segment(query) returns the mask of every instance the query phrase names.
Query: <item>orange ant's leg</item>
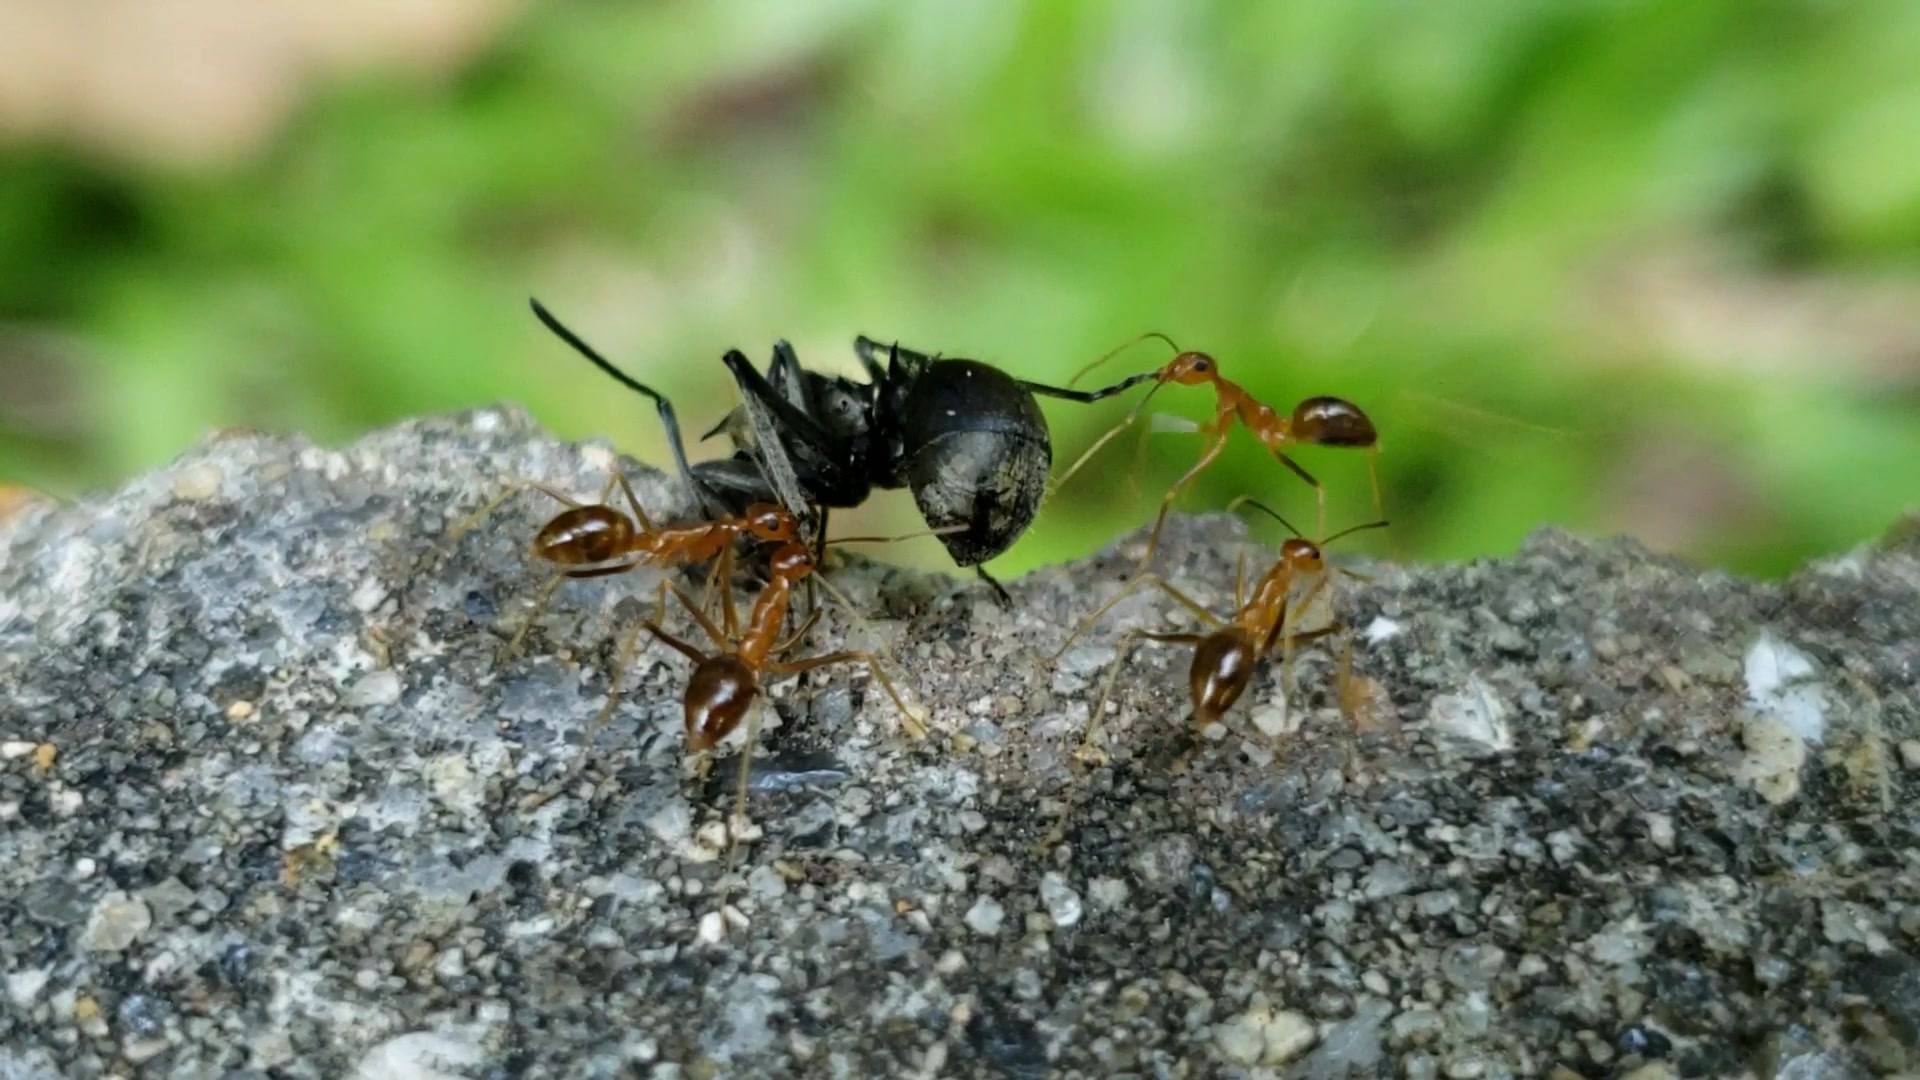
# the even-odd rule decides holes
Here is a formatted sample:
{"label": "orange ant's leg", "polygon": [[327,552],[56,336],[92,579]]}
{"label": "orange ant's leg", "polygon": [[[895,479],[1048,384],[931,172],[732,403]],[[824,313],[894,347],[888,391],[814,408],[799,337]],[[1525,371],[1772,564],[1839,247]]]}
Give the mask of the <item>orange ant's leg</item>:
{"label": "orange ant's leg", "polygon": [[787,652],[797,646],[820,617],[820,612],[816,610],[809,614],[795,633],[784,641],[776,644],[771,651],[771,655],[778,656]]}
{"label": "orange ant's leg", "polygon": [[731,642],[740,640],[738,617],[733,590],[731,586],[733,575],[732,543],[723,544],[717,561],[724,584],[722,614],[726,633],[725,642]]}
{"label": "orange ant's leg", "polygon": [[468,531],[516,495],[528,490],[538,490],[571,508],[578,508],[583,504],[538,481],[519,481],[510,485],[480,508],[457,523],[445,532],[446,542],[449,546],[459,540]]}
{"label": "orange ant's leg", "polygon": [[[722,650],[729,648],[734,639],[723,634],[694,602],[675,585],[668,585],[669,589],[717,647]],[[705,658],[682,648],[682,652],[698,661]],[[663,635],[661,639],[667,641],[670,646],[674,642]]]}
{"label": "orange ant's leg", "polygon": [[1223,428],[1201,458],[1168,491],[1164,498],[1138,569],[1142,574],[1150,569],[1164,523],[1178,494],[1221,455],[1227,443],[1231,428]]}
{"label": "orange ant's leg", "polygon": [[[749,822],[748,811],[752,758],[759,735],[761,710],[768,705],[763,699],[750,704],[746,721],[746,730],[740,754],[734,812],[728,821],[726,830],[728,842],[724,880],[730,882],[737,866],[740,833]],[[726,891],[722,891],[719,900],[723,921],[727,900]]]}
{"label": "orange ant's leg", "polygon": [[642,531],[649,533],[653,532],[654,528],[634,490],[623,473],[616,471],[615,475],[629,505]]}
{"label": "orange ant's leg", "polygon": [[1128,631],[1103,683],[1102,692],[1089,716],[1079,747],[1072,753],[1075,759],[1084,764],[1102,764],[1107,756],[1096,747],[1096,740],[1105,715],[1104,710],[1132,649],[1144,640],[1185,644],[1197,644],[1203,640],[1203,635],[1182,633],[1168,634],[1138,630]]}
{"label": "orange ant's leg", "polygon": [[536,596],[533,607],[509,641],[501,656],[501,662],[505,663],[515,656],[523,640],[544,610],[554,593],[566,578],[564,574],[551,576]]}
{"label": "orange ant's leg", "polygon": [[924,739],[928,733],[927,729],[908,706],[887,674],[878,657],[869,652],[848,650],[819,655],[796,661],[770,663],[766,669],[773,674],[797,674],[836,663],[857,661],[865,664],[873,676],[878,680],[901,713],[903,730],[913,739]]}
{"label": "orange ant's leg", "polygon": [[642,628],[648,631],[655,639],[679,652],[696,664],[704,662],[709,658],[707,654],[692,644],[671,634],[654,622],[642,623]]}
{"label": "orange ant's leg", "polygon": [[1310,641],[1330,631],[1326,628],[1298,633],[1287,633],[1287,627],[1296,617],[1310,610],[1313,600],[1328,588],[1329,575],[1323,571],[1307,587],[1298,602],[1284,606],[1281,618],[1275,629],[1281,636],[1279,644],[1282,652],[1282,689],[1291,709],[1297,687],[1294,677],[1293,663],[1294,647],[1297,643]]}
{"label": "orange ant's leg", "polygon": [[[1317,525],[1314,537],[1327,537],[1326,522],[1326,490],[1322,484],[1289,456],[1276,450],[1273,456],[1316,490],[1317,504]],[[1376,485],[1375,491],[1377,496],[1378,490]]]}
{"label": "orange ant's leg", "polygon": [[1243,593],[1245,582],[1246,551],[1243,546],[1238,552],[1236,562],[1236,573],[1234,591],[1234,607],[1237,612],[1244,606]]}
{"label": "orange ant's leg", "polygon": [[1049,664],[1056,663],[1072,644],[1085,633],[1105,614],[1125,598],[1145,585],[1153,584],[1209,625],[1216,626],[1222,625],[1222,620],[1204,607],[1168,583],[1158,575],[1149,571],[1138,574],[1130,580],[1112,597],[1092,613],[1066,640],[1058,650],[1046,659]]}

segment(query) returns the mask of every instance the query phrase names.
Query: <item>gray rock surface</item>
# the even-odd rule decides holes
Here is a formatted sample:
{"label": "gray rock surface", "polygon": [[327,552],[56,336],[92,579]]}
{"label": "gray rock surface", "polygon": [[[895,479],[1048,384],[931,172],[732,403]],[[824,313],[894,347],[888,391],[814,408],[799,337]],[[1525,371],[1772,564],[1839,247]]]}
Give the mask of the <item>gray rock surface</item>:
{"label": "gray rock surface", "polygon": [[[1406,569],[1376,563],[1338,602],[1357,634],[1350,724],[1332,692],[1335,649],[1304,652],[1290,709],[1267,671],[1220,732],[1188,733],[1184,648],[1144,645],[1121,674],[1102,767],[1075,766],[1068,755],[1123,631],[1168,621],[1175,605],[1150,591],[1130,599],[1054,669],[1035,663],[1124,576],[1143,539],[1011,582],[1018,608],[1003,612],[974,581],[904,572],[849,554],[830,576],[873,621],[859,628],[831,606],[809,649],[879,638],[934,734],[914,744],[864,670],[831,669],[779,684],[737,873],[720,856],[734,773],[724,759],[704,781],[683,755],[677,699],[688,665],[659,647],[644,654],[575,783],[562,785],[604,700],[618,632],[651,606],[652,573],[566,584],[515,659],[498,655],[541,580],[523,545],[553,506],[529,493],[441,552],[446,526],[521,476],[592,497],[617,459],[603,446],[557,444],[518,412],[491,410],[404,425],[338,451],[247,434],[218,436],[169,467],[79,506],[29,508],[0,529],[0,1077],[1249,1076],[1867,1077],[1920,1070],[1920,719],[1920,548],[1911,534],[1760,584],[1546,529],[1509,559]],[[1161,564],[1201,602],[1226,607],[1245,528],[1212,515],[1172,521]],[[650,507],[675,502],[657,474],[634,472]]]}

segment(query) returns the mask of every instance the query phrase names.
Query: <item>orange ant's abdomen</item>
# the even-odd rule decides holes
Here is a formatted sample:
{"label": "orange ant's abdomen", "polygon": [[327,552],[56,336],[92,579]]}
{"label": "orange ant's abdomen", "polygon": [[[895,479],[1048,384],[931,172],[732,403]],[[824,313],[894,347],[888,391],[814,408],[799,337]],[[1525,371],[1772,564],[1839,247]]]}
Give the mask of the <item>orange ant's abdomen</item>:
{"label": "orange ant's abdomen", "polygon": [[696,752],[705,751],[722,741],[738,726],[752,704],[758,688],[755,673],[738,657],[731,654],[719,654],[707,658],[693,669],[683,701],[686,734],[690,748]]}
{"label": "orange ant's abdomen", "polygon": [[604,562],[620,557],[630,551],[633,535],[633,523],[622,512],[605,505],[590,505],[572,508],[555,517],[537,535],[532,546],[534,556],[561,566],[583,565]]}
{"label": "orange ant's abdomen", "polygon": [[1204,726],[1215,722],[1236,702],[1250,683],[1258,658],[1258,651],[1242,627],[1227,627],[1210,635],[1196,645],[1189,676],[1195,724]]}
{"label": "orange ant's abdomen", "polygon": [[1378,440],[1376,428],[1370,418],[1356,405],[1338,397],[1318,396],[1305,399],[1296,406],[1291,419],[1292,433],[1295,441],[1325,446],[1363,448],[1375,446]]}

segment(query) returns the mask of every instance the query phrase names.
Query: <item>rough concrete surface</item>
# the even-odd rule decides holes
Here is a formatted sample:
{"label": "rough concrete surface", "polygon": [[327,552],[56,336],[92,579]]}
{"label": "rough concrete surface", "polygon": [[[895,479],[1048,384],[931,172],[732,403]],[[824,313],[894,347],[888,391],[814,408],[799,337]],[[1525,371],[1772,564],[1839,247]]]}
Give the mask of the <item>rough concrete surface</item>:
{"label": "rough concrete surface", "polygon": [[[1103,767],[1076,766],[1068,755],[1123,631],[1167,624],[1178,607],[1151,590],[1126,601],[1053,670],[1035,662],[1124,578],[1144,539],[1014,581],[1011,613],[974,580],[907,573],[850,554],[829,576],[873,622],[860,629],[831,605],[806,649],[884,643],[933,736],[915,744],[863,669],[833,668],[778,684],[737,874],[723,880],[731,762],[698,780],[679,731],[686,660],[654,647],[571,785],[622,628],[651,608],[652,572],[567,584],[514,659],[499,654],[542,579],[523,546],[554,505],[530,492],[442,552],[446,527],[520,476],[594,498],[617,459],[604,445],[561,445],[513,410],[404,424],[343,449],[227,433],[111,496],[14,512],[0,543],[0,1077],[1237,1076],[1863,1077],[1920,1071],[1920,719],[1920,544],[1899,535],[1771,584],[1702,572],[1624,542],[1593,543],[1543,529],[1510,558],[1404,569],[1374,562],[1338,602],[1357,634],[1350,724],[1332,693],[1335,649],[1304,652],[1291,711],[1269,669],[1218,732],[1188,733],[1184,647],[1143,645],[1119,678]],[[1226,608],[1246,527],[1220,515],[1173,520],[1161,558],[1170,579],[1206,604]],[[672,507],[675,489],[633,466],[650,507]]]}

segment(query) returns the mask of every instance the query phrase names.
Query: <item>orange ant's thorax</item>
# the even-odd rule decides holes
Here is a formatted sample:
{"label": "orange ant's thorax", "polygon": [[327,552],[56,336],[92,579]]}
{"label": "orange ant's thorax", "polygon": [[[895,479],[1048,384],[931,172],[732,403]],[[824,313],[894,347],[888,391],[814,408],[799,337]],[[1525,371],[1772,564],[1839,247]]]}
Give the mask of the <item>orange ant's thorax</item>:
{"label": "orange ant's thorax", "polygon": [[792,584],[786,577],[775,576],[762,590],[755,602],[747,627],[736,653],[754,663],[763,661],[772,654],[779,637],[790,601]]}
{"label": "orange ant's thorax", "polygon": [[1256,583],[1246,602],[1236,615],[1234,624],[1244,629],[1256,640],[1265,640],[1270,630],[1281,620],[1294,576],[1293,568],[1283,560],[1276,562]]}

